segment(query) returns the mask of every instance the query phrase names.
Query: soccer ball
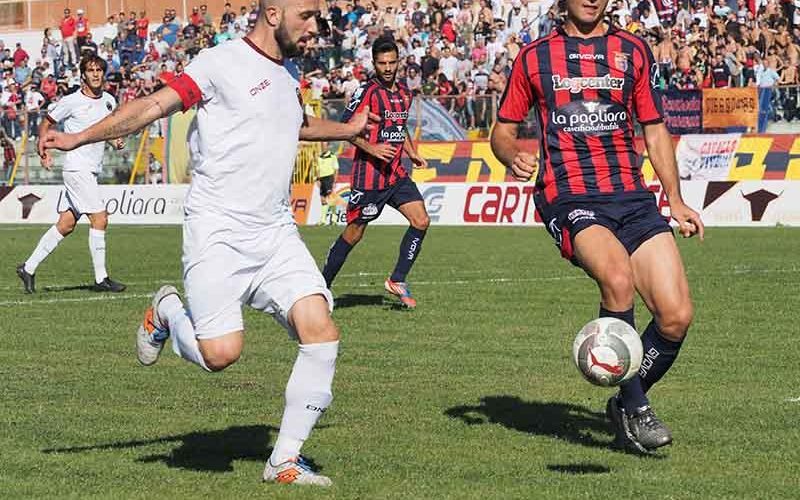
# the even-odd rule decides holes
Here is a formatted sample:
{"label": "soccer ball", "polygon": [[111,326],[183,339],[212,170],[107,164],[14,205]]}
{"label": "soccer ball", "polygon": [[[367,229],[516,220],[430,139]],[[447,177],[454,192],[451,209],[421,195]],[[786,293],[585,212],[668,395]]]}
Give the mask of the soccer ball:
{"label": "soccer ball", "polygon": [[643,347],[638,334],[635,329],[625,322],[615,318],[606,317],[593,320],[584,326],[576,336],[573,346],[573,356],[575,364],[581,373],[590,383],[601,386],[616,386],[633,377],[639,370],[643,356]]}

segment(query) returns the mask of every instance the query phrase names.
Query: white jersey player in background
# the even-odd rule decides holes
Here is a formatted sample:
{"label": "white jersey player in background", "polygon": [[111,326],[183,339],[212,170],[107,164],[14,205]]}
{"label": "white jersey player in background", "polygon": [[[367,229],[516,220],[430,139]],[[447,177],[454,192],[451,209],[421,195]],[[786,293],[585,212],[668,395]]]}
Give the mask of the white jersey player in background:
{"label": "white jersey player in background", "polygon": [[183,245],[184,285],[188,308],[184,307],[174,287],[164,286],[156,293],[137,334],[138,360],[145,365],[154,364],[167,338],[171,336],[175,353],[209,371],[221,371],[239,358],[243,345],[242,307],[243,303],[272,315],[299,343],[299,352],[285,391],[286,404],[279,434],[262,476],[265,481],[329,486],[330,479],[314,472],[299,452],[317,421],[332,401],[332,386],[340,334],[329,316],[333,301],[319,270],[300,237],[293,220],[290,204],[290,184],[299,140],[349,140],[367,125],[368,111],[360,113],[348,125],[305,116],[298,85],[283,65],[283,59],[297,54],[316,32],[319,0],[260,0],[260,13],[255,27],[246,37],[202,51],[179,78],[152,95],[133,100],[101,122],[80,134],[48,133],[46,147],[68,150],[91,143],[127,135],[162,117],[197,104],[199,163],[194,165],[191,186],[185,202]]}
{"label": "white jersey player in background", "polygon": [[[78,220],[85,213],[90,220],[89,245],[95,276],[94,284],[90,289],[101,292],[123,292],[126,285],[110,280],[106,270],[106,249],[105,234],[108,223],[108,217],[98,188],[97,177],[101,170],[105,146],[103,142],[87,144],[66,153],[62,171],[65,190],[58,204],[59,220],[42,237],[27,261],[17,267],[17,273],[22,281],[26,293],[35,293],[35,273],[40,264],[75,227]],[[83,59],[80,64],[81,86],[79,90],[62,98],[49,108],[46,117],[39,126],[39,138],[43,137],[52,125],[63,122],[65,132],[74,133],[83,131],[112,113],[116,106],[114,97],[103,91],[105,81],[106,61],[94,55]],[[40,140],[39,151],[43,167],[50,170],[52,166],[52,159],[44,148],[44,143]],[[115,148],[121,149],[125,146],[122,138],[112,142]]]}

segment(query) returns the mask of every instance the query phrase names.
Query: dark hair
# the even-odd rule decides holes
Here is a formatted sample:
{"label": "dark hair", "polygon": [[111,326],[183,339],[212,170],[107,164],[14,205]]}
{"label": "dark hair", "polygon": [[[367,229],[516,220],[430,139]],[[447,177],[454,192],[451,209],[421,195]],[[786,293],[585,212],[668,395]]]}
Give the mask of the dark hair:
{"label": "dark hair", "polygon": [[108,68],[106,60],[95,54],[84,56],[80,62],[79,69],[82,76],[85,73],[89,65],[94,64],[100,67],[100,68],[105,74]]}
{"label": "dark hair", "polygon": [[373,42],[372,49],[372,56],[374,61],[376,59],[378,54],[386,53],[391,52],[395,52],[399,57],[399,49],[396,43],[393,38],[387,37],[380,37]]}

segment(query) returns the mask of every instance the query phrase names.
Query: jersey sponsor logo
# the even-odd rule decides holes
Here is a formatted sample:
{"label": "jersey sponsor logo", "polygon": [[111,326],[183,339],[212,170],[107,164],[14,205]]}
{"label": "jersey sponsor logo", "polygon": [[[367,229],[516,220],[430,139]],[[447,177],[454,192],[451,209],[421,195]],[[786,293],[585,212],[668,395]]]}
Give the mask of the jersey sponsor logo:
{"label": "jersey sponsor logo", "polygon": [[619,78],[608,75],[593,77],[563,77],[555,73],[552,77],[553,89],[556,91],[566,90],[574,94],[580,93],[584,90],[592,89],[605,90],[618,90],[622,89],[625,82],[625,78]]}
{"label": "jersey sponsor logo", "polygon": [[385,127],[380,130],[378,135],[378,139],[382,142],[397,143],[401,143],[405,142],[406,138],[406,133],[404,125],[392,125],[394,126]]}
{"label": "jersey sponsor logo", "polygon": [[605,56],[602,54],[582,54],[572,53],[567,57],[571,60],[590,60],[594,61],[599,60],[605,60]]}
{"label": "jersey sponsor logo", "polygon": [[112,111],[113,107],[112,103],[108,101],[106,103],[106,107],[108,111]]}
{"label": "jersey sponsor logo", "polygon": [[551,125],[558,130],[571,134],[608,135],[627,126],[628,118],[628,113],[625,108],[617,104],[609,104],[596,101],[575,101],[562,106],[551,112]]}
{"label": "jersey sponsor logo", "polygon": [[251,88],[249,92],[251,96],[255,96],[261,92],[265,90],[271,85],[271,81],[268,79],[264,79],[255,86]]}
{"label": "jersey sponsor logo", "polygon": [[408,111],[398,112],[386,110],[384,112],[384,120],[407,120],[409,115]]}

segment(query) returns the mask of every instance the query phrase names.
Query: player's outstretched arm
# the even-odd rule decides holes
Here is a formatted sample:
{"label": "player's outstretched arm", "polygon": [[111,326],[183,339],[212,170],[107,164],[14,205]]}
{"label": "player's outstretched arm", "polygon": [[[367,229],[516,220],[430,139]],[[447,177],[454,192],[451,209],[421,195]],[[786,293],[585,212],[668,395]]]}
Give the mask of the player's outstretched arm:
{"label": "player's outstretched arm", "polygon": [[519,127],[517,123],[497,121],[493,128],[490,139],[491,148],[496,158],[510,170],[514,178],[519,181],[526,181],[530,180],[536,170],[537,163],[537,159],[535,155],[521,151],[517,145],[518,129]]}
{"label": "player's outstretched arm", "polygon": [[354,114],[348,122],[344,123],[318,118],[311,116],[307,116],[307,124],[301,127],[299,137],[303,141],[319,141],[350,140],[359,134],[365,129],[370,118],[369,108],[365,108],[364,110],[358,113]]}
{"label": "player's outstretched arm", "polygon": [[169,87],[165,87],[153,94],[136,99],[118,108],[111,114],[99,122],[83,131],[75,134],[66,134],[50,130],[43,139],[43,148],[50,149],[71,150],[86,144],[94,143],[123,137],[139,130],[158,119],[169,115],[183,108],[181,99],[177,92]]}
{"label": "player's outstretched arm", "polygon": [[685,237],[690,237],[698,234],[702,241],[704,234],[704,226],[698,213],[686,205],[682,198],[676,159],[671,136],[663,122],[643,125],[645,141],[649,157],[669,202],[672,217],[679,225],[679,232]]}

